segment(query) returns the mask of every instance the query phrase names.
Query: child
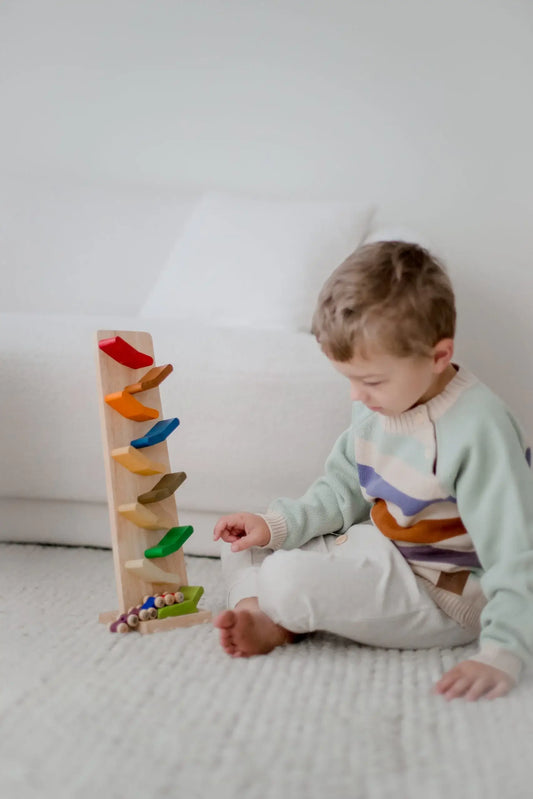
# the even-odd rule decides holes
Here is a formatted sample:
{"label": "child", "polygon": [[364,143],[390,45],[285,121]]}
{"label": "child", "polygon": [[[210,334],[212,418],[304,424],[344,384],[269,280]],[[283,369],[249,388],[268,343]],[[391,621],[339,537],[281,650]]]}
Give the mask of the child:
{"label": "child", "polygon": [[455,328],[455,305],[452,287],[443,266],[423,247],[403,242],[380,242],[360,247],[329,277],[320,294],[311,329],[333,367],[350,381],[353,410],[351,427],[339,437],[326,463],[325,472],[300,499],[277,499],[264,515],[238,513],[220,518],[213,536],[230,544],[223,553],[223,567],[229,583],[229,609],[215,619],[223,648],[233,657],[266,653],[313,630],[328,631],[367,645],[398,648],[446,647],[464,645],[480,637],[479,652],[451,669],[436,683],[435,690],[449,699],[462,696],[469,700],[502,696],[514,685],[533,650],[533,485],[529,454],[516,421],[500,399],[468,371],[452,362]]}

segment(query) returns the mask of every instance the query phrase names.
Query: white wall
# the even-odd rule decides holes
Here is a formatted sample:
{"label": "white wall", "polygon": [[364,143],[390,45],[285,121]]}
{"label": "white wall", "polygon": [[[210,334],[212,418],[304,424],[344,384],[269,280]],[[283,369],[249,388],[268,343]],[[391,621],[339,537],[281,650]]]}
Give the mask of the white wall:
{"label": "white wall", "polygon": [[465,193],[477,201],[497,184],[498,193],[521,184],[524,167],[531,173],[530,147],[533,122],[529,92],[531,88],[533,14],[529,0],[221,0],[157,0],[5,0],[0,6],[0,56],[2,112],[0,166],[36,172],[54,172],[138,182],[204,186],[212,184],[269,191],[352,196],[361,190],[418,204],[422,190],[429,199],[440,195],[443,203]]}
{"label": "white wall", "polygon": [[[198,192],[209,186],[273,196],[348,198],[378,203],[383,221],[402,223],[425,233],[447,260],[457,288],[461,318],[458,350],[480,375],[507,397],[533,432],[532,277],[529,229],[533,207],[533,113],[531,100],[533,68],[533,5],[527,0],[189,0],[6,0],[0,6],[0,171],[11,180],[91,181],[106,186],[150,186],[152,191]],[[21,256],[10,237],[9,264],[10,269]],[[17,302],[6,290],[3,303]],[[42,276],[31,282],[42,289]]]}

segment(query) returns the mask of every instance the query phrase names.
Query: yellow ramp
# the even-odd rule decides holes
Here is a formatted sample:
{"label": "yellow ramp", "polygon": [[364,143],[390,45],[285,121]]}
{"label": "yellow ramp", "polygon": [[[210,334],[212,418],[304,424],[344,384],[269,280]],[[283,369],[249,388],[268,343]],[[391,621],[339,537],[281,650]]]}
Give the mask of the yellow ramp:
{"label": "yellow ramp", "polygon": [[168,529],[174,526],[172,519],[164,515],[158,515],[149,509],[144,505],[135,502],[133,503],[125,504],[118,506],[118,512],[142,529],[155,530]]}
{"label": "yellow ramp", "polygon": [[153,461],[138,449],[131,446],[127,446],[111,450],[111,455],[115,460],[130,471],[137,474],[144,475],[165,474],[167,471],[167,465]]}

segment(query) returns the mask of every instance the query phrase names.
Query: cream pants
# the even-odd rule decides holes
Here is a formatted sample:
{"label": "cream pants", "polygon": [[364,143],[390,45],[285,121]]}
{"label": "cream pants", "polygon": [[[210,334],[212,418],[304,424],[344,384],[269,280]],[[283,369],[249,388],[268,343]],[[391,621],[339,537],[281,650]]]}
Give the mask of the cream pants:
{"label": "cream pants", "polygon": [[355,525],[347,531],[346,540],[329,535],[313,539],[299,549],[274,551],[266,549],[252,548],[239,553],[232,553],[228,544],[223,545],[222,566],[228,589],[228,607],[233,608],[244,597],[257,597],[260,609],[281,626],[295,633],[307,633],[318,630],[333,633],[363,644],[394,648],[450,647],[469,643],[477,638],[474,632],[463,628],[440,609],[425,590],[424,580],[415,575],[395,546],[372,525],[367,523]]}

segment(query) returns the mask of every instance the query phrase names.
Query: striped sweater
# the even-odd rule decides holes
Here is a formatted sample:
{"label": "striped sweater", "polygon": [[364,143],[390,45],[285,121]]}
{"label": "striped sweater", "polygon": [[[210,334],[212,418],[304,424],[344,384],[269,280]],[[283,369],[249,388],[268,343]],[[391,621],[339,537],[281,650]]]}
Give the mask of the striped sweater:
{"label": "striped sweater", "polygon": [[462,367],[444,390],[430,401],[393,417],[382,415],[355,401],[351,427],[338,439],[326,463],[325,472],[299,500],[281,498],[273,502],[265,516],[271,531],[271,548],[296,548],[317,535],[342,533],[355,523],[371,520],[380,531],[394,543],[416,574],[425,579],[429,591],[440,608],[463,625],[480,629],[480,652],[473,658],[502,669],[517,679],[522,667],[533,656],[533,479],[530,467],[530,455],[517,422],[499,397]]}

